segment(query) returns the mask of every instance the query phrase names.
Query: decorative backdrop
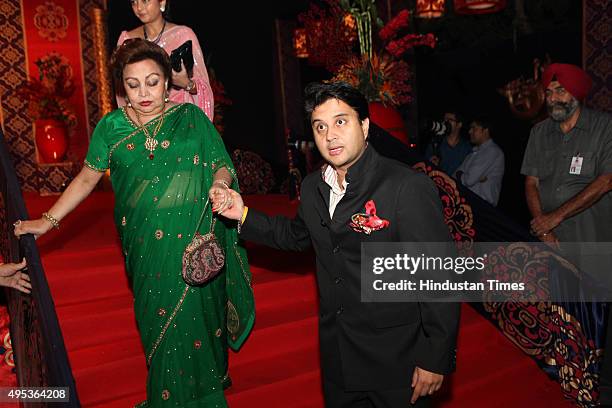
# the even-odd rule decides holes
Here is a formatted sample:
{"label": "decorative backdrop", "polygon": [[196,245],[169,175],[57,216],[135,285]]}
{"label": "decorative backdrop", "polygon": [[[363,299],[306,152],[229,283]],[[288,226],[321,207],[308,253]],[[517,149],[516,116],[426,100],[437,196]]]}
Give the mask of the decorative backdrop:
{"label": "decorative backdrop", "polygon": [[[15,159],[15,168],[24,191],[39,191],[42,195],[61,192],[80,169],[92,130],[100,117],[97,98],[92,23],[92,8],[105,8],[105,0],[0,0],[0,95],[1,116],[6,139],[11,153]],[[71,100],[77,110],[79,125],[71,136],[67,162],[51,165],[37,163],[32,123],[32,119],[28,117],[25,102],[15,95],[16,87],[37,71],[33,68],[35,59],[51,51],[57,51],[69,58],[73,67],[77,89]]]}
{"label": "decorative backdrop", "polygon": [[612,7],[607,0],[583,0],[583,65],[593,80],[593,90],[587,100],[587,105],[596,109],[612,113]]}

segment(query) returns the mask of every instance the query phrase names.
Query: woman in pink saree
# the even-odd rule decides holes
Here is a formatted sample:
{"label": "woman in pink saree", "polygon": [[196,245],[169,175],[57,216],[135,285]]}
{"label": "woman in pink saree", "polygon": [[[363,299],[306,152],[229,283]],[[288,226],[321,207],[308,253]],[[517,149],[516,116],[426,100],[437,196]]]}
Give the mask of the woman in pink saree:
{"label": "woman in pink saree", "polygon": [[[204,60],[203,53],[195,33],[187,26],[174,24],[166,20],[169,6],[169,0],[129,0],[134,13],[143,24],[130,31],[123,31],[119,37],[117,45],[121,45],[126,39],[135,38],[144,38],[162,47],[168,54],[188,40],[192,40],[192,45],[194,61],[193,73],[190,79],[184,66],[180,72],[172,71],[172,82],[173,86],[170,91],[169,100],[176,103],[191,103],[200,107],[212,122],[214,111],[214,103],[213,94]],[[117,103],[120,108],[126,104],[123,98],[117,96]]]}

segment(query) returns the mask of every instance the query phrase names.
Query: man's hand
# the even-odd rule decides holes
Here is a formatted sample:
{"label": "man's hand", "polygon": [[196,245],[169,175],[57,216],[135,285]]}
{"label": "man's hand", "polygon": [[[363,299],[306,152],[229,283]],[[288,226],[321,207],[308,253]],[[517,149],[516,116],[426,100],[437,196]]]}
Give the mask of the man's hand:
{"label": "man's hand", "polygon": [[531,229],[531,233],[536,236],[540,236],[544,234],[550,232],[560,224],[563,220],[561,216],[557,214],[554,210],[553,212],[545,214],[540,215],[532,219],[530,223]]}
{"label": "man's hand", "polygon": [[[244,204],[241,196],[235,191],[231,189],[227,189],[227,192],[229,192],[230,196],[231,205],[226,208],[218,213],[224,217],[230,219],[240,221],[244,210]],[[213,204],[216,209],[217,206],[215,204],[215,200],[213,197]]]}
{"label": "man's hand", "polygon": [[558,239],[554,233],[552,232],[547,232],[549,233],[544,233],[538,237],[541,241],[546,243],[549,246],[554,249],[560,249],[559,247],[559,243]]}
{"label": "man's hand", "polygon": [[437,156],[433,156],[430,158],[430,162],[437,166],[439,166],[440,162],[440,158]]}
{"label": "man's hand", "polygon": [[11,287],[27,294],[31,293],[30,277],[25,273],[20,271],[26,267],[26,261],[25,258],[19,264],[12,263],[0,264],[0,285],[2,286]]}
{"label": "man's hand", "polygon": [[415,403],[419,397],[430,395],[439,390],[442,384],[444,377],[443,375],[427,371],[418,367],[415,367],[412,380],[412,384],[413,392],[411,400],[411,404]]}

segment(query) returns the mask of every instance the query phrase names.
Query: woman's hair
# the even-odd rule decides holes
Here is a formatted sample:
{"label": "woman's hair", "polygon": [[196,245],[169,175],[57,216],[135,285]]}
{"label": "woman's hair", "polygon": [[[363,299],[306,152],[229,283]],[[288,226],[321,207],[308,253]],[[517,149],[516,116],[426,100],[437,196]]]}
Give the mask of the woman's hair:
{"label": "woman's hair", "polygon": [[119,96],[123,97],[126,95],[123,81],[123,73],[125,66],[131,64],[145,60],[152,60],[160,67],[165,78],[168,82],[168,89],[171,85],[172,77],[172,71],[170,59],[165,50],[159,46],[149,41],[140,38],[126,39],[121,46],[116,48],[111,57],[110,61],[111,69],[115,91]]}
{"label": "woman's hair", "polygon": [[[163,10],[162,14],[163,18],[168,21],[172,21],[170,13],[170,5],[171,1],[170,0],[166,0],[164,12]],[[131,6],[134,0],[128,0],[129,5]]]}
{"label": "woman's hair", "polygon": [[313,111],[320,105],[331,99],[337,99],[343,101],[357,112],[358,116],[361,121],[369,117],[369,109],[367,100],[361,92],[346,82],[339,81],[326,83],[318,82],[314,82],[307,85],[305,89],[304,102],[304,107],[307,121],[310,122]]}

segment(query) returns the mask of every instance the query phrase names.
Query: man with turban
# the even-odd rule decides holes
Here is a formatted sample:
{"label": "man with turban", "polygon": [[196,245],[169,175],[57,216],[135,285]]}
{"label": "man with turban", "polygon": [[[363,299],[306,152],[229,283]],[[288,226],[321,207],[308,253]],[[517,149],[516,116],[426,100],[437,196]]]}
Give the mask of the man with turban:
{"label": "man with turban", "polygon": [[[582,69],[573,65],[556,63],[548,66],[542,75],[542,84],[545,89],[549,118],[535,125],[532,129],[520,172],[526,176],[525,191],[527,204],[533,218],[530,223],[531,233],[541,240],[563,247],[565,242],[612,242],[612,115],[586,108],[582,103],[592,87],[592,81]],[[605,406],[612,407],[612,352],[605,357],[600,374],[600,402]],[[612,351],[612,324],[608,324],[606,349]],[[612,271],[605,271],[611,275],[608,282],[612,281]]]}

